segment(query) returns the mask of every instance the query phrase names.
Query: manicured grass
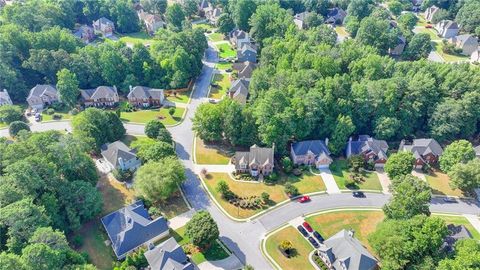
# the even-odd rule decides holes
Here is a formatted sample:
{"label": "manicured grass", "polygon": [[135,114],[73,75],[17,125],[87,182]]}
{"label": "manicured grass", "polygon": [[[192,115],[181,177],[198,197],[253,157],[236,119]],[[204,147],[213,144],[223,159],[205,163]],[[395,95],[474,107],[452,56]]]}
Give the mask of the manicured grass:
{"label": "manicured grass", "polygon": [[367,239],[368,235],[375,231],[377,225],[384,219],[384,215],[382,211],[375,211],[363,210],[361,211],[344,211],[324,213],[306,218],[306,221],[326,239],[343,229],[353,229],[355,232],[355,236],[369,251],[373,253],[370,247]]}
{"label": "manicured grass", "polygon": [[42,113],[42,121],[62,120],[67,120],[73,118],[71,117],[73,116],[68,113],[62,112],[55,112],[54,114],[63,116],[59,119],[55,119],[54,120],[53,115],[49,115],[45,113]]}
{"label": "manicured grass", "polygon": [[124,143],[131,148],[137,148],[141,146],[141,145],[148,144],[155,142],[155,140],[147,137],[148,136],[134,135],[126,135],[122,138],[122,142]]}
{"label": "manicured grass", "polygon": [[458,189],[452,189],[449,184],[450,180],[447,174],[437,170],[436,170],[431,174],[426,176],[427,181],[432,189],[432,193],[435,194],[440,195],[444,195],[457,196],[462,197],[463,195],[462,191]]}
{"label": "manicured grass", "polygon": [[119,39],[121,41],[132,44],[140,43],[145,45],[146,44],[151,44],[154,42],[155,42],[152,37],[147,34],[146,32],[142,31],[140,32],[132,33],[125,35],[120,36]]}
{"label": "manicured grass", "polygon": [[456,216],[440,215],[432,214],[434,215],[441,218],[445,221],[447,225],[449,224],[460,225],[464,225],[469,231],[472,235],[473,238],[480,241],[480,232],[478,232],[466,218],[461,216]]}
{"label": "manicured grass", "polygon": [[418,28],[415,30],[419,33],[425,33],[429,35],[432,41],[433,40],[441,40],[441,39],[437,34],[437,33],[434,29],[428,28]]}
{"label": "manicured grass", "polygon": [[188,103],[190,97],[191,91],[188,91],[184,92],[179,92],[175,94],[177,95],[172,95],[166,96],[166,99],[172,102],[179,103]]}
{"label": "manicured grass", "polygon": [[[205,184],[207,185],[208,189],[226,212],[235,217],[240,218],[247,218],[269,207],[285,200],[290,199],[284,191],[284,186],[288,181],[298,188],[300,193],[307,193],[326,190],[324,183],[320,176],[316,176],[308,172],[307,172],[298,177],[294,176],[282,176],[277,182],[272,184],[253,182],[245,182],[235,181],[226,173],[208,173],[204,179]],[[235,206],[222,198],[221,194],[218,193],[216,189],[217,185],[220,180],[226,181],[232,192],[241,197],[260,196],[264,191],[270,195],[270,203],[258,209],[242,209]]]}
{"label": "manicured grass", "polygon": [[229,43],[223,43],[221,44],[216,44],[215,46],[218,48],[219,52],[219,57],[222,58],[236,57],[236,52],[231,46]]}
{"label": "manicured grass", "polygon": [[212,85],[210,92],[209,97],[216,99],[220,99],[226,94],[229,89],[231,85],[230,76],[229,74],[215,74],[212,82],[218,85],[218,87],[213,87]]}
{"label": "manicured grass", "polygon": [[342,189],[359,190],[357,189],[366,190],[377,190],[381,191],[382,187],[379,180],[377,175],[373,172],[361,172],[364,178],[364,182],[350,186],[347,186],[348,181],[350,173],[348,169],[347,160],[334,160],[332,164],[330,165],[330,169],[339,188]]}
{"label": "manicured grass", "polygon": [[[203,251],[192,254],[192,261],[197,265],[208,260],[209,261],[214,261],[224,259],[228,257],[229,255],[220,245],[218,242],[214,241],[208,249]],[[191,242],[185,234],[186,227],[185,226],[171,232],[171,234],[179,244],[179,245],[183,246]]]}
{"label": "manicured grass", "polygon": [[417,15],[418,20],[417,25],[422,26],[424,26],[428,24],[425,19],[423,12],[421,15],[420,13],[418,17]]}
{"label": "manicured grass", "polygon": [[217,42],[225,40],[224,39],[224,35],[220,33],[215,32],[217,33],[213,33],[208,35],[208,39],[209,39],[213,42]]}
{"label": "manicured grass", "polygon": [[196,141],[195,158],[197,164],[228,164],[233,153],[233,152],[226,148],[218,145],[213,145],[205,144],[201,139],[197,137]]}
{"label": "manicured grass", "polygon": [[346,30],[345,27],[341,26],[336,26],[335,29],[336,33],[341,36],[349,36],[349,34]]}
{"label": "manicured grass", "polygon": [[233,63],[229,62],[219,62],[221,63],[217,63],[216,67],[218,70],[222,70],[233,69]]}
{"label": "manicured grass", "polygon": [[163,107],[159,109],[147,110],[142,110],[131,112],[121,112],[121,120],[125,122],[141,123],[144,124],[151,120],[160,119],[163,124],[168,125],[173,125],[181,121],[183,114],[185,110],[184,108],[177,107],[172,117],[168,112],[169,108]]}
{"label": "manicured grass", "polygon": [[201,24],[192,24],[192,28],[197,29],[195,28],[200,28],[206,30],[206,31],[208,30],[212,30],[215,28],[212,25],[204,23],[199,23]]}
{"label": "manicured grass", "polygon": [[[289,226],[271,235],[266,241],[266,249],[267,253],[271,256],[280,267],[285,270],[295,270],[300,269],[304,270],[311,269],[315,269],[309,261],[308,256],[314,248],[310,244],[296,229],[291,226]],[[291,242],[294,249],[294,256],[287,258],[279,251],[278,247],[280,243],[285,240],[287,240]]]}
{"label": "manicured grass", "polygon": [[433,42],[432,40],[432,46],[435,51],[443,58],[445,62],[450,62],[467,61],[469,58],[467,56],[457,55],[447,54],[443,52],[442,47],[443,49],[443,44],[441,41],[437,42]]}
{"label": "manicured grass", "polygon": [[9,126],[5,123],[1,122],[0,122],[0,128],[5,128]]}

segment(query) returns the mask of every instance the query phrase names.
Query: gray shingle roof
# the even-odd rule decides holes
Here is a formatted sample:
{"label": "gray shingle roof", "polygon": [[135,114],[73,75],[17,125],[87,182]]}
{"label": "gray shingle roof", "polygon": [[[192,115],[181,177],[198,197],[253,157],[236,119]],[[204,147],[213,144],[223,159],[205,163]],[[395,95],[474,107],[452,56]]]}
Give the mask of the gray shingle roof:
{"label": "gray shingle roof", "polygon": [[146,99],[150,98],[155,99],[163,99],[163,90],[161,89],[153,89],[148,87],[140,86],[136,86],[132,88],[127,96],[130,100],[131,98],[142,99]]}
{"label": "gray shingle roof", "polygon": [[439,143],[434,139],[428,139],[422,138],[424,139],[414,139],[411,145],[410,145],[403,143],[400,144],[399,150],[409,151],[413,153],[416,157],[423,156],[424,156],[430,153],[435,154],[433,155],[438,156],[442,155],[443,151],[443,150]]}
{"label": "gray shingle roof", "polygon": [[272,148],[258,147],[256,144],[250,147],[250,152],[236,152],[235,157],[235,166],[237,169],[241,169],[240,166],[241,164],[245,164],[249,166],[257,164],[262,166],[266,164],[274,165],[274,149]]}
{"label": "gray shingle roof", "polygon": [[303,13],[299,13],[294,15],[294,19],[297,20],[304,22],[306,18],[309,14],[309,12],[301,12]]}
{"label": "gray shingle roof", "polygon": [[249,61],[245,61],[247,62],[235,63],[233,65],[233,69],[237,70],[238,72],[238,77],[241,78],[247,78],[247,79],[252,77],[253,71],[256,67],[256,64],[252,62]]}
{"label": "gray shingle roof", "polygon": [[94,23],[100,25],[100,24],[103,25],[107,24],[112,25],[114,25],[114,23],[110,20],[104,17],[99,18],[96,22],[95,20]]}
{"label": "gray shingle roof", "polygon": [[169,230],[168,227],[167,222],[164,217],[160,217],[154,220],[151,219],[142,201],[138,201],[107,215],[101,219],[103,225],[112,243],[112,247],[117,257],[119,258],[123,257],[126,253],[146,243],[152,239],[164,233]]}
{"label": "gray shingle roof", "polygon": [[146,251],[144,254],[149,264],[151,270],[194,270],[194,265],[188,261],[188,259],[180,245],[176,242],[174,238],[170,238],[153,249]]}
{"label": "gray shingle roof", "polygon": [[323,242],[323,245],[321,245],[320,250],[326,253],[335,269],[343,269],[341,263],[345,264],[347,270],[365,270],[376,269],[378,263],[376,259],[355,237],[351,236],[349,230],[342,230]]}
{"label": "gray shingle roof", "polygon": [[[352,141],[347,145],[347,156],[352,155],[357,155],[365,153],[372,152],[379,158],[383,159],[387,157],[388,143],[384,140],[378,140],[371,137],[367,135],[360,135],[358,140]],[[349,145],[351,149],[348,149]]]}
{"label": "gray shingle roof", "polygon": [[306,155],[309,151],[313,153],[316,157],[323,153],[327,155],[330,155],[328,148],[323,140],[306,140],[308,141],[304,141],[293,143],[292,145],[292,149],[296,156],[297,155]]}
{"label": "gray shingle roof", "polygon": [[137,157],[135,151],[136,150],[131,149],[122,142],[120,141],[115,141],[115,142],[108,144],[104,144],[101,148],[101,155],[116,168],[120,165],[119,162],[119,158],[122,158],[125,163],[129,160],[138,158]]}
{"label": "gray shingle roof", "polygon": [[102,86],[100,86],[94,89],[90,89],[80,90],[81,95],[83,99],[88,100],[90,100],[95,99],[93,100],[102,99],[111,99],[119,95],[118,94],[116,87]]}
{"label": "gray shingle roof", "polygon": [[478,157],[480,157],[480,145],[479,145],[474,148],[477,158]]}
{"label": "gray shingle roof", "polygon": [[55,96],[57,95],[57,91],[55,87],[51,85],[43,85],[37,84],[36,86],[31,89],[29,95],[27,99],[32,97],[33,96],[37,97],[41,97],[44,95],[51,96]]}

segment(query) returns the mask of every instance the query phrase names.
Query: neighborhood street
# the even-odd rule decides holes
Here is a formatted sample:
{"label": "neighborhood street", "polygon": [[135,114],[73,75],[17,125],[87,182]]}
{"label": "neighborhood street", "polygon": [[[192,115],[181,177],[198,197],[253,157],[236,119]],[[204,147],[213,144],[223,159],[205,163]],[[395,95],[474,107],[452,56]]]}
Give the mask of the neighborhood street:
{"label": "neighborhood street", "polygon": [[[188,179],[184,184],[182,188],[189,202],[195,210],[206,209],[218,223],[220,231],[220,238],[235,255],[244,263],[248,263],[256,269],[272,269],[272,267],[263,256],[260,250],[260,243],[267,232],[280,226],[297,217],[318,211],[336,208],[350,208],[354,207],[365,208],[381,208],[389,199],[391,195],[376,193],[366,193],[366,198],[355,198],[349,193],[341,193],[336,190],[331,194],[312,196],[310,203],[302,204],[295,201],[283,205],[254,219],[247,222],[237,222],[230,219],[212,202],[202,186],[199,179],[195,173],[196,166],[193,162],[193,155],[194,133],[192,129],[192,117],[200,104],[207,101],[207,94],[214,66],[218,59],[216,51],[210,45],[206,53],[203,71],[195,83],[194,90],[184,121],[180,124],[169,129],[176,143],[176,151],[185,166]],[[464,214],[476,215],[480,214],[480,207],[478,202],[468,201],[460,201],[456,203],[445,203],[442,198],[433,198],[430,207],[432,212]],[[64,121],[57,122],[38,123],[32,124],[32,131],[61,130],[71,130],[70,122]],[[139,135],[144,133],[143,125],[124,124],[128,134]],[[8,136],[8,129],[1,129],[0,136]]]}

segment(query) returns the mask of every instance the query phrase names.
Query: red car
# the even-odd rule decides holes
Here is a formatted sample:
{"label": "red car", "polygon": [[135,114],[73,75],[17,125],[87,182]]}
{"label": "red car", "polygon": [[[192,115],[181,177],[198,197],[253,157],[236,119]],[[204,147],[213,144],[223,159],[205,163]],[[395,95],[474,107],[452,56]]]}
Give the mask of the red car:
{"label": "red car", "polygon": [[309,224],[308,222],[303,222],[303,224],[302,224],[305,229],[309,232],[313,232],[313,230]]}
{"label": "red car", "polygon": [[300,198],[299,197],[298,202],[303,203],[308,202],[310,201],[310,197],[308,196],[304,196]]}
{"label": "red car", "polygon": [[424,27],[427,28],[432,28],[432,25],[428,24]]}

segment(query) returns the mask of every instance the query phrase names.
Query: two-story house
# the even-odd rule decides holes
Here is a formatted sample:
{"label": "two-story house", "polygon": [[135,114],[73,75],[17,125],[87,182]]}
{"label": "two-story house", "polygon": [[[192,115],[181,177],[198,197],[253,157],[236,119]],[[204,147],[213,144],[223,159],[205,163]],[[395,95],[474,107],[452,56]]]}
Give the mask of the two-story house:
{"label": "two-story house", "polygon": [[434,139],[414,139],[412,143],[408,143],[404,140],[402,140],[399,147],[399,151],[408,151],[412,152],[415,158],[415,168],[422,168],[426,164],[434,164],[438,162],[439,158],[442,154],[443,150],[439,143]]}
{"label": "two-story house", "polygon": [[295,25],[296,25],[298,29],[305,29],[307,28],[306,19],[309,14],[309,12],[305,12],[307,11],[300,13],[294,15],[293,21]]}
{"label": "two-story house", "polygon": [[255,46],[253,44],[249,43],[244,43],[240,49],[237,49],[237,58],[238,62],[245,62],[250,61],[248,62],[256,63],[257,61],[257,50]]}
{"label": "two-story house", "polygon": [[243,78],[240,78],[233,82],[229,90],[228,89],[228,94],[231,99],[235,100],[240,103],[240,104],[245,105],[248,97],[249,91],[249,81]]}
{"label": "two-story house", "polygon": [[142,107],[161,106],[164,100],[164,93],[163,89],[155,89],[147,87],[141,86],[136,86],[134,87],[130,86],[130,91],[127,96],[129,103],[133,106],[138,107]]}
{"label": "two-story house", "polygon": [[236,29],[234,30],[232,30],[229,34],[229,40],[233,47],[240,48],[246,43],[251,43],[251,40],[248,33],[242,30]]}
{"label": "two-story house", "polygon": [[459,31],[459,27],[457,23],[455,21],[447,20],[442,20],[435,25],[435,29],[437,30],[439,36],[440,36],[446,39],[451,38],[457,35]]}
{"label": "two-story house", "polygon": [[334,8],[328,9],[327,18],[325,22],[329,24],[333,24],[342,25],[344,21],[347,14],[344,10],[338,7],[336,7]]}
{"label": "two-story house", "polygon": [[116,86],[111,87],[107,86],[99,86],[98,88],[92,89],[80,90],[81,96],[81,101],[84,106],[88,107],[92,106],[97,107],[111,107],[116,105],[119,101],[119,97]]}
{"label": "two-story house", "polygon": [[27,102],[32,109],[38,109],[40,110],[47,106],[51,104],[59,101],[59,96],[57,90],[55,86],[49,85],[37,85],[31,89],[27,98]]}
{"label": "two-story house", "polygon": [[259,177],[268,175],[273,172],[274,164],[274,145],[272,148],[262,147],[256,145],[252,145],[249,152],[236,152],[232,160],[235,165],[235,169],[237,173],[249,173],[254,177]]}
{"label": "two-story house", "polygon": [[218,20],[220,16],[222,13],[222,9],[220,8],[214,7],[216,8],[208,9],[205,12],[205,16],[210,23],[214,25],[217,25]]}
{"label": "two-story house", "polygon": [[292,144],[290,151],[291,158],[294,164],[299,165],[301,164],[306,165],[313,165],[319,169],[324,168],[328,168],[333,161],[330,156],[330,152],[327,147],[328,143],[328,139],[324,140],[312,140],[297,142]]}
{"label": "two-story house", "polygon": [[146,32],[150,35],[154,35],[157,30],[159,29],[166,28],[166,24],[165,22],[160,15],[147,13],[142,9],[140,9],[137,14],[140,20],[141,21],[142,21],[145,26]]}
{"label": "two-story house", "polygon": [[86,44],[87,44],[91,42],[95,39],[95,35],[93,27],[91,27],[87,25],[82,25],[74,32],[74,36],[75,36],[80,39]]}
{"label": "two-story house", "polygon": [[433,16],[440,10],[440,8],[434,5],[425,10],[425,18],[427,22],[431,22],[433,20]]}
{"label": "two-story house", "polygon": [[462,50],[462,54],[467,56],[471,56],[478,48],[479,47],[478,38],[473,36],[473,35],[468,34],[465,34],[461,35],[455,36],[449,39],[449,42],[453,44],[457,48]]}
{"label": "two-story house", "polygon": [[252,62],[247,61],[245,62],[234,63],[233,66],[233,70],[235,70],[238,79],[242,78],[248,81],[250,81],[251,78],[254,70],[256,68],[256,64]]}
{"label": "two-story house", "polygon": [[104,37],[109,37],[113,36],[115,29],[114,23],[110,20],[104,17],[102,17],[95,21],[93,21],[93,26],[95,34],[99,34],[103,36]]}
{"label": "two-story house", "polygon": [[4,91],[0,91],[0,106],[5,105],[11,105],[13,104],[11,99],[6,89],[2,90]]}
{"label": "two-story house", "polygon": [[360,135],[357,140],[353,140],[350,136],[346,149],[346,156],[349,157],[353,155],[360,155],[364,157],[365,161],[371,161],[375,163],[375,167],[383,167],[386,162],[387,158],[388,145],[386,141],[382,140],[378,140],[373,138],[368,135]]}
{"label": "two-story house", "polygon": [[101,150],[101,154],[104,160],[110,165],[110,169],[127,170],[133,171],[137,169],[137,168],[141,166],[141,160],[137,157],[135,149],[131,149],[122,142],[120,141],[115,141],[115,142],[107,144],[102,145]]}

